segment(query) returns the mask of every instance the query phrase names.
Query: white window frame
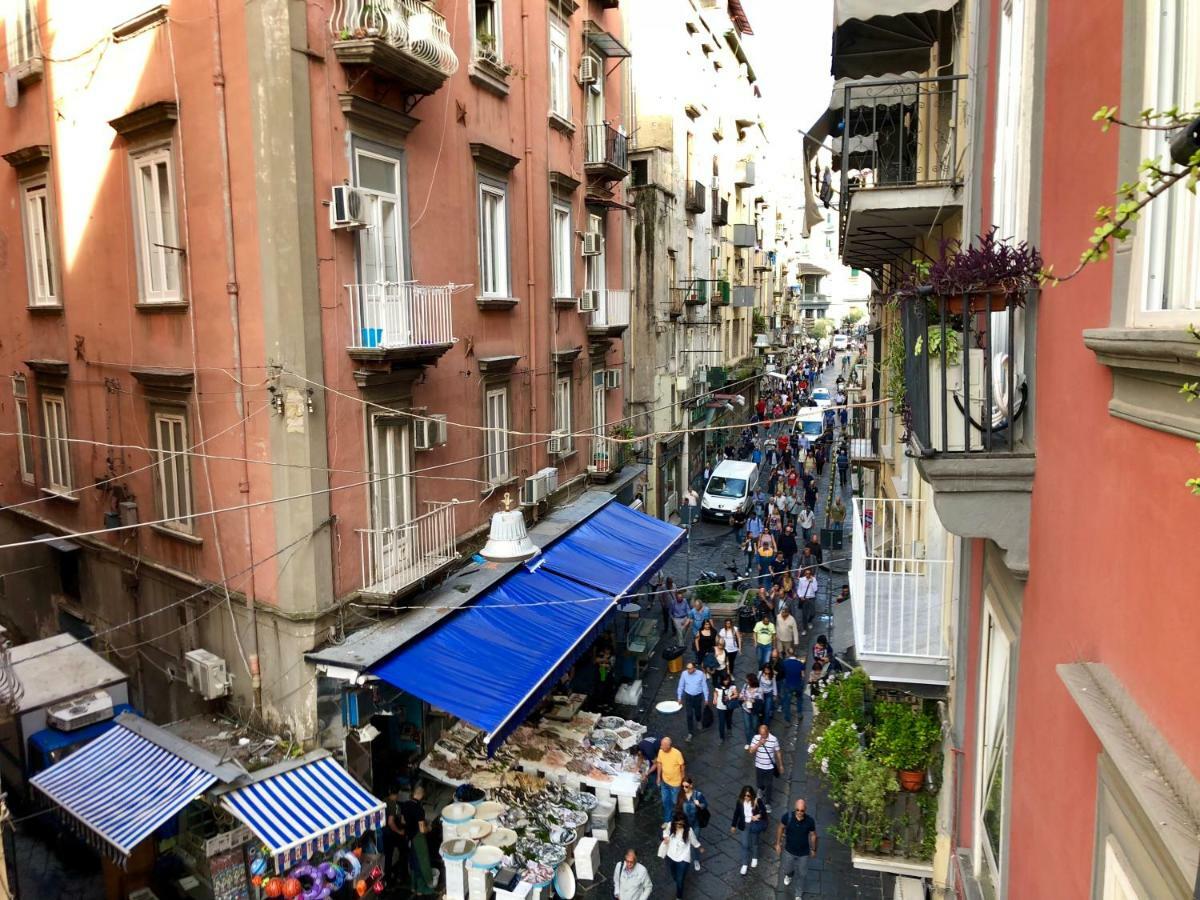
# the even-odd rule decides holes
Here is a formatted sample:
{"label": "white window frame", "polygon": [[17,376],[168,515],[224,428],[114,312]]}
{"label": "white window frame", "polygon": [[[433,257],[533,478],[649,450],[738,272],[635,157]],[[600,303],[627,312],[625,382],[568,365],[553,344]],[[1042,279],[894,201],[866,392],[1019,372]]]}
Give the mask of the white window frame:
{"label": "white window frame", "polygon": [[189,534],[193,532],[195,522],[192,495],[189,428],[185,409],[170,412],[156,410],[153,414],[155,449],[155,471],[160,516],[163,527]]}
{"label": "white window frame", "polygon": [[[140,301],[149,304],[178,302],[184,299],[182,252],[182,248],[178,198],[175,182],[175,168],[171,143],[166,143],[130,153],[135,235],[135,251],[137,259]],[[154,223],[148,216],[145,193],[142,188],[142,170],[149,168],[155,189],[153,195],[156,202],[161,199],[160,164],[165,166],[167,182],[167,204],[170,214],[169,227],[164,215],[165,209],[160,203]],[[156,277],[160,286],[154,288]]]}
{"label": "white window frame", "polygon": [[1002,896],[1003,858],[1008,849],[1003,793],[1007,788],[1005,781],[1001,782],[1001,820],[997,840],[1000,846],[1000,859],[996,858],[990,845],[984,819],[991,773],[998,768],[1001,779],[1011,779],[1011,771],[1008,766],[1009,735],[1008,728],[1015,636],[1009,631],[989,594],[985,591],[982,618],[978,685],[975,784],[973,803],[974,862],[976,878],[994,887],[993,896]]}
{"label": "white window frame", "polygon": [[31,485],[35,483],[35,477],[32,422],[28,402],[28,383],[23,375],[15,375],[12,379],[17,435],[19,472],[22,482]]}
{"label": "white window frame", "polygon": [[34,0],[6,0],[5,29],[8,60],[8,68],[15,69],[41,56],[38,23],[36,19],[36,6]]}
{"label": "white window frame", "polygon": [[[401,185],[402,172],[400,162],[397,158],[362,148],[355,147],[355,185],[366,201],[364,215],[368,226],[360,230],[357,247],[359,276],[365,284],[398,284],[406,279],[405,211]],[[392,167],[395,187],[393,192],[363,186],[360,180],[360,163],[365,158]],[[384,231],[380,214],[384,204],[392,204],[394,211],[395,232],[390,242]],[[365,265],[369,251],[373,253],[376,263],[374,280],[368,279]],[[387,277],[386,264],[388,256],[395,259],[394,279]]]}
{"label": "white window frame", "polygon": [[573,397],[573,379],[569,376],[561,376],[556,380],[555,393],[555,429],[563,433],[560,442],[561,454],[565,455],[574,451],[574,443],[572,417]]}
{"label": "white window frame", "polygon": [[61,307],[60,281],[55,234],[56,226],[48,176],[22,185],[21,190],[23,232],[29,303],[33,307]]}
{"label": "white window frame", "polygon": [[42,429],[45,446],[45,463],[47,488],[50,492],[71,495],[73,491],[69,431],[65,393],[40,391],[42,419]]}
{"label": "white window frame", "polygon": [[607,322],[607,286],[606,223],[603,216],[592,214],[588,214],[588,232],[599,234],[601,238],[601,248],[599,254],[584,256],[585,274],[585,289],[597,291],[597,299],[592,317],[593,324],[603,324]]}
{"label": "white window frame", "polygon": [[571,88],[570,43],[568,27],[554,16],[549,19],[549,70],[550,112],[565,120],[571,120]]}
{"label": "white window frame", "polygon": [[368,423],[369,429],[367,450],[369,455],[371,528],[376,531],[395,531],[413,519],[414,503],[411,473],[412,467],[412,430],[410,421],[391,413],[369,414]]}
{"label": "white window frame", "polygon": [[[1178,184],[1143,210],[1134,234],[1131,273],[1131,301],[1128,305],[1129,325],[1179,327],[1194,322],[1200,307],[1200,259],[1197,254],[1179,251],[1200,245],[1200,200]],[[1146,13],[1145,64],[1142,107],[1160,110],[1175,106],[1189,111],[1200,98],[1200,62],[1194,50],[1200,43],[1200,7],[1188,0],[1150,0]],[[1141,134],[1140,157],[1169,161],[1170,134],[1160,131],[1146,131]],[[1165,302],[1169,308],[1151,308]]]}
{"label": "white window frame", "polygon": [[488,389],[485,393],[486,479],[492,485],[504,484],[512,479],[509,438],[509,390],[506,385]]}
{"label": "white window frame", "polygon": [[554,298],[569,298],[573,296],[573,253],[574,245],[572,223],[572,211],[570,205],[556,201],[552,204],[551,215],[552,272],[553,294]]}
{"label": "white window frame", "polygon": [[491,7],[490,13],[491,25],[490,33],[494,40],[494,45],[489,52],[498,60],[503,60],[502,0],[472,0],[471,12],[472,16],[472,36],[473,58],[479,58],[485,55],[478,42],[479,26],[477,7],[479,2],[488,2]]}
{"label": "white window frame", "polygon": [[[507,186],[490,180],[481,180],[478,186],[480,291],[481,296],[506,298],[510,296],[509,250],[507,212]],[[489,201],[494,201],[495,205],[489,215]]]}

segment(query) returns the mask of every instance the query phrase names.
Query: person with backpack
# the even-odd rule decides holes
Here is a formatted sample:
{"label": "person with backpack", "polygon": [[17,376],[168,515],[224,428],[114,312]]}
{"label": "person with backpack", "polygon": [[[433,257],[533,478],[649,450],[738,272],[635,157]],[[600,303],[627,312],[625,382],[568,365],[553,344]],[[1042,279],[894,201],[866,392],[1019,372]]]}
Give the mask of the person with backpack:
{"label": "person with backpack", "polygon": [[[711,814],[707,800],[701,791],[695,788],[693,778],[689,775],[683,780],[682,787],[677,799],[675,809],[675,817],[683,816],[687,821],[689,826],[697,841],[700,841],[702,830],[710,822]],[[696,871],[700,871],[700,861],[697,856],[693,856],[693,866]]]}

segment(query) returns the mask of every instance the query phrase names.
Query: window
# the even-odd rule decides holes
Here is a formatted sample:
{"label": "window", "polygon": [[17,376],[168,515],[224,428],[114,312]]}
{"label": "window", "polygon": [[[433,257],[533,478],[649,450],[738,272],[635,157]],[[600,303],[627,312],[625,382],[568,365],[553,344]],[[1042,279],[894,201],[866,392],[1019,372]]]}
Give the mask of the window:
{"label": "window", "polygon": [[33,441],[26,380],[23,376],[14,376],[12,380],[18,440],[18,460],[21,480],[29,485],[34,483],[34,464]]}
{"label": "window", "polygon": [[60,306],[58,293],[53,221],[47,185],[43,182],[23,187],[24,208],[23,213],[26,264],[28,276],[29,300],[31,306]]}
{"label": "window", "polygon": [[139,280],[142,301],[148,303],[178,301],[182,298],[180,287],[180,261],[182,252],[179,243],[170,147],[159,147],[133,156],[134,202]]}
{"label": "window", "polygon": [[169,413],[159,412],[154,413],[154,424],[156,443],[155,473],[158,486],[159,512],[165,527],[184,532],[191,532],[193,525],[193,514],[191,494],[188,431],[185,414],[181,411]]}
{"label": "window", "polygon": [[402,214],[399,186],[399,162],[395,159],[361,149],[355,149],[356,183],[363,201],[363,217],[368,226],[359,231],[358,251],[360,276],[364,285],[395,285],[404,280]]}
{"label": "window", "polygon": [[571,78],[570,71],[569,37],[566,29],[562,23],[552,18],[549,25],[550,48],[549,52],[550,86],[550,112],[564,119],[570,119],[571,114],[570,93]]}
{"label": "window", "polygon": [[475,0],[475,57],[499,61],[502,57],[500,17],[500,0]]}
{"label": "window", "polygon": [[1133,878],[1129,872],[1124,856],[1111,835],[1105,840],[1102,882],[1099,886],[1100,890],[1099,896],[1100,900],[1138,900],[1148,895],[1135,888]]}
{"label": "window", "polygon": [[[1133,322],[1142,325],[1184,324],[1191,321],[1200,307],[1200,260],[1195,253],[1179,252],[1179,248],[1200,246],[1200,200],[1185,190],[1171,189],[1144,210],[1134,239],[1133,276],[1134,293],[1141,298],[1133,305]],[[1145,55],[1145,99],[1141,106],[1161,110],[1177,107],[1184,111],[1193,109],[1200,100],[1200,60],[1193,51],[1200,43],[1200,8],[1190,0],[1151,0],[1146,16],[1147,40]],[[1142,140],[1140,157],[1169,159],[1170,132],[1145,131]]]}
{"label": "window", "polygon": [[486,434],[486,468],[487,480],[493,484],[500,484],[510,480],[509,445],[509,425],[508,392],[507,388],[496,388],[487,391],[485,396]]}
{"label": "window", "polygon": [[[606,288],[606,255],[602,239],[599,254],[584,257],[585,265],[585,288],[595,293],[596,302],[593,323],[600,324],[606,322],[607,293]],[[588,215],[588,232],[603,236],[605,234],[603,217],[596,215]]]}
{"label": "window", "polygon": [[9,0],[6,4],[5,31],[7,38],[8,65],[11,69],[40,56],[40,50],[34,0]]}
{"label": "window", "polygon": [[560,445],[564,454],[573,451],[572,420],[572,379],[568,376],[558,378],[556,382],[555,405],[555,429],[565,433]]}
{"label": "window", "polygon": [[999,622],[989,599],[985,598],[980,685],[980,708],[975,800],[976,810],[976,876],[991,896],[1000,896],[1000,874],[1002,870],[1002,854],[1005,849],[1003,797],[1006,779],[1008,701],[1010,680],[1010,638]]}
{"label": "window", "polygon": [[607,461],[607,442],[605,438],[605,426],[607,417],[606,402],[605,373],[603,369],[595,369],[592,376],[592,392],[593,442],[593,465],[600,465],[600,460]]}
{"label": "window", "polygon": [[552,208],[551,224],[552,236],[553,296],[557,298],[568,298],[573,296],[572,260],[573,240],[570,207],[556,203]]}
{"label": "window", "polygon": [[492,297],[508,297],[509,291],[506,197],[506,187],[490,182],[481,182],[479,189],[480,223],[480,282],[482,295]]}
{"label": "window", "polygon": [[[587,125],[592,126],[598,126],[604,124],[607,118],[605,110],[604,83],[604,60],[600,56],[592,55],[600,76],[586,87],[587,118]],[[600,143],[600,157],[589,155],[590,159],[603,159],[603,142]]]}
{"label": "window", "polygon": [[69,494],[72,489],[69,436],[65,402],[65,396],[59,393],[43,393],[41,397],[47,485],[51,491]]}
{"label": "window", "polygon": [[[408,475],[410,454],[410,427],[407,421],[397,416],[380,414],[370,416],[370,432],[368,445],[370,476],[372,484],[372,502],[371,509],[372,529],[381,533],[391,533],[411,519],[411,479]],[[385,549],[391,546],[392,537],[385,537],[383,544]]]}

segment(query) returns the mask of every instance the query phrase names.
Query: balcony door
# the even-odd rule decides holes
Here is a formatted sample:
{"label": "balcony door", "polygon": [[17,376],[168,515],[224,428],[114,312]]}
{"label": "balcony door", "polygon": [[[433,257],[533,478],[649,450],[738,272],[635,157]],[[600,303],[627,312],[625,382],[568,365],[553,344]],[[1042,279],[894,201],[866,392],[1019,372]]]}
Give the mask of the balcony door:
{"label": "balcony door", "polygon": [[591,321],[596,324],[607,324],[608,320],[607,308],[606,261],[604,219],[601,215],[589,214],[588,219],[588,231],[601,235],[600,252],[596,255],[586,256],[585,271],[586,288],[594,292],[595,308]]}
{"label": "balcony door", "polygon": [[592,375],[592,407],[593,429],[593,465],[600,469],[607,471],[611,464],[608,458],[608,443],[605,437],[606,407],[605,371],[601,369],[594,369]]}
{"label": "balcony door", "polygon": [[360,285],[358,296],[360,319],[365,329],[374,329],[376,341],[366,346],[401,346],[411,343],[412,322],[404,284],[403,214],[400,191],[400,169],[399,160],[359,148],[355,152],[356,180],[362,203],[361,215],[367,225],[358,232],[358,268]]}
{"label": "balcony door", "polygon": [[586,134],[586,161],[601,163],[606,160],[606,135],[603,126],[606,120],[604,88],[604,58],[593,56],[599,76],[585,88]]}
{"label": "balcony door", "polygon": [[373,414],[368,444],[370,455],[369,465],[371,484],[371,549],[373,577],[377,583],[402,582],[401,574],[412,562],[412,542],[406,525],[412,518],[413,499],[410,473],[411,445],[411,429],[408,421],[395,415]]}

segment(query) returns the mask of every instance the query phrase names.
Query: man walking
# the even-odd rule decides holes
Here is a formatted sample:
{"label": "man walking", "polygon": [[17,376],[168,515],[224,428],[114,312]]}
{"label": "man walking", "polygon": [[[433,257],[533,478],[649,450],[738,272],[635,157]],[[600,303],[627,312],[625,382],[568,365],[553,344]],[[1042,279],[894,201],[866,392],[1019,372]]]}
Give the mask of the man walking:
{"label": "man walking", "polygon": [[782,708],[785,720],[790,724],[792,720],[791,714],[792,698],[795,697],[797,723],[803,720],[803,695],[806,682],[805,675],[805,662],[799,658],[797,649],[794,645],[780,664],[781,671],[778,677]]}
{"label": "man walking", "polygon": [[775,646],[776,627],[771,620],[771,612],[763,610],[760,622],[756,623],[753,630],[755,640],[758,668],[764,666],[770,661],[771,653]]}
{"label": "man walking", "polygon": [[807,634],[811,623],[816,617],[816,600],[819,588],[818,582],[812,568],[806,568],[796,587],[799,607],[801,611],[801,618],[802,634]]}
{"label": "man walking", "polygon": [[677,690],[677,700],[682,703],[686,711],[686,718],[688,731],[686,740],[690,742],[693,737],[695,724],[702,722],[703,707],[709,702],[709,689],[707,676],[697,668],[695,662],[688,662],[685,670],[680,677]]}
{"label": "man walking", "polygon": [[771,813],[771,802],[775,777],[783,775],[780,744],[779,740],[770,733],[768,725],[764,723],[759,726],[758,735],[751,744],[748,751],[754,759],[756,786],[767,812]]}
{"label": "man walking", "polygon": [[816,854],[818,841],[815,822],[813,818],[807,814],[805,799],[796,799],[793,809],[782,815],[777,832],[775,846],[776,852],[782,854],[782,866],[785,886],[790,885],[793,879],[797,881],[795,897],[799,900],[803,893],[805,880],[810,859]]}
{"label": "man walking", "polygon": [[670,737],[663,737],[658,752],[652,765],[644,778],[656,775],[659,786],[663,812],[663,824],[671,822],[676,803],[686,771],[686,765],[682,753],[674,748]]}
{"label": "man walking", "polygon": [[649,900],[653,887],[651,879],[645,866],[638,862],[636,853],[632,848],[627,850],[623,861],[618,863],[613,876],[614,896],[615,900]]}
{"label": "man walking", "polygon": [[813,534],[813,530],[815,522],[815,518],[811,507],[804,505],[799,511],[797,515],[797,523],[805,541],[809,541]]}
{"label": "man walking", "polygon": [[800,636],[797,618],[792,615],[788,606],[785,602],[781,607],[776,622],[776,635],[781,656],[786,658],[793,653],[799,642]]}

